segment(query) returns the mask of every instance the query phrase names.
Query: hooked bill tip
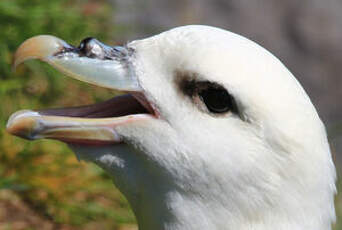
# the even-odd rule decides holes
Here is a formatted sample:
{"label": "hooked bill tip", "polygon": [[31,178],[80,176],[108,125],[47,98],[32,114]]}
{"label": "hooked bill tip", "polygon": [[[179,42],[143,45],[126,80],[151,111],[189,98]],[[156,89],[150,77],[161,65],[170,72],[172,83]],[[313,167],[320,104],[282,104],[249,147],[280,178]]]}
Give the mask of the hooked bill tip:
{"label": "hooked bill tip", "polygon": [[14,55],[13,68],[11,69],[15,70],[17,66],[27,60],[34,59],[46,60],[50,56],[61,51],[65,48],[70,46],[64,41],[54,36],[48,35],[40,35],[28,39],[21,44]]}
{"label": "hooked bill tip", "polygon": [[32,132],[34,129],[36,122],[35,116],[36,117],[40,115],[36,112],[28,110],[22,110],[12,114],[7,123],[6,127],[6,131],[11,134],[14,135],[19,136],[23,138],[29,139],[33,139]]}

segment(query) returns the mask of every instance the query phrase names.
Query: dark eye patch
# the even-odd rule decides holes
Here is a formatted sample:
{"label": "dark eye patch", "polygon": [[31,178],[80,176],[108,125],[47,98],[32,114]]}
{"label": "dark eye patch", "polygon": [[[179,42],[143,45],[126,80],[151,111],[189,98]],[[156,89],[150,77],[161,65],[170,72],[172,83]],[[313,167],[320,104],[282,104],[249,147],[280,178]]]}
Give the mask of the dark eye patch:
{"label": "dark eye patch", "polygon": [[202,102],[207,110],[211,113],[218,114],[223,114],[228,112],[232,112],[238,114],[238,109],[235,101],[232,95],[222,86],[216,83],[211,82],[207,81],[199,81],[184,79],[180,83],[180,87],[182,92],[186,95],[192,98],[194,102],[198,104]]}

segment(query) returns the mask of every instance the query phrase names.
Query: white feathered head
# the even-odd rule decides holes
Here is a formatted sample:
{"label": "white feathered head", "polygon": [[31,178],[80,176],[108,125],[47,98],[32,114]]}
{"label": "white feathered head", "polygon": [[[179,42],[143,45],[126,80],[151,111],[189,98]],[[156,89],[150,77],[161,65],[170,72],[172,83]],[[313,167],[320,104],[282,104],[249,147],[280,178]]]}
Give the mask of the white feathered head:
{"label": "white feathered head", "polygon": [[16,57],[17,64],[29,58],[40,58],[68,75],[94,84],[127,92],[127,95],[96,105],[74,109],[50,110],[34,112],[30,111],[21,111],[12,116],[8,124],[8,131],[29,139],[52,138],[68,142],[81,158],[97,163],[112,175],[117,186],[127,197],[136,215],[141,229],[305,229],[318,230],[329,229],[335,218],[333,199],[335,191],[335,172],[324,127],[307,95],[298,82],[282,63],[270,53],[250,40],[221,29],[205,26],[183,26],[150,38],[131,42],[123,47],[108,47],[94,39],[85,39],[79,47],[74,47],[57,38],[49,36],[40,36],[27,41],[20,47]]}

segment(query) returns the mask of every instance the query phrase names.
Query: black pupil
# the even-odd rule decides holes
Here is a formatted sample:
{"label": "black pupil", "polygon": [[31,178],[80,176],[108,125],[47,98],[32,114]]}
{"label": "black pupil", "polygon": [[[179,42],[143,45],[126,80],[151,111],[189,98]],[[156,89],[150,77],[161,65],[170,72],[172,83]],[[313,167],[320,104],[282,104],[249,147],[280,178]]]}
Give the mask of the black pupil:
{"label": "black pupil", "polygon": [[232,109],[233,107],[233,100],[226,90],[222,89],[213,88],[209,88],[207,89],[203,89],[203,90],[199,92],[199,95],[202,100],[205,104],[210,112],[217,113],[223,113],[228,111]]}

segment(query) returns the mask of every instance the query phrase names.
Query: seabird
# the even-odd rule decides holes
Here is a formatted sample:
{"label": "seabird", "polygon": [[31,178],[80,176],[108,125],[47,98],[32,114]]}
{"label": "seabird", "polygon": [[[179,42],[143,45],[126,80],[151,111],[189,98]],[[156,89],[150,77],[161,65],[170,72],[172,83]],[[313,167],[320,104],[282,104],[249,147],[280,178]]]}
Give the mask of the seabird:
{"label": "seabird", "polygon": [[335,187],[335,169],[331,156],[324,126],[309,98],[297,80],[279,60],[262,47],[243,37],[219,28],[197,25],[190,25],[176,28],[146,39],[131,42],[124,46],[108,46],[93,38],[84,39],[79,46],[75,47],[58,38],[47,35],[36,36],[25,41],[15,54],[15,67],[27,59],[41,59],[67,75],[85,82],[127,93],[98,104],[79,107],[36,111],[24,110],[17,112],[10,117],[7,126],[8,132],[30,140],[49,138],[64,141],[83,159],[94,162],[113,176],[115,184],[127,198],[136,216],[140,230],[226,229],[238,230],[329,230],[335,219],[334,201]]}

